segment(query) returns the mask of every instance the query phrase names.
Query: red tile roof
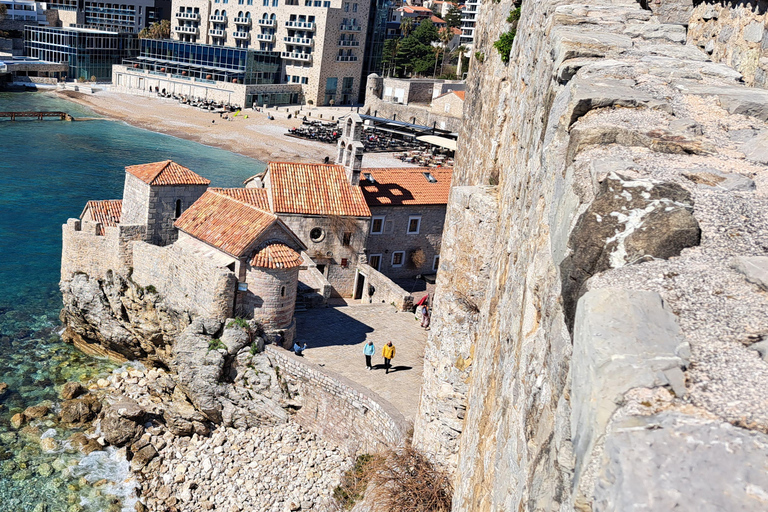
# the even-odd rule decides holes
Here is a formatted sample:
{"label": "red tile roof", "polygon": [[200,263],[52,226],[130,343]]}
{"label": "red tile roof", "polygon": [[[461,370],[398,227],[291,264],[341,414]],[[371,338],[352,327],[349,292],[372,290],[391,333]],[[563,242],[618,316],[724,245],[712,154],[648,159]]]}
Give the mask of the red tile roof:
{"label": "red tile roof", "polygon": [[359,188],[350,185],[343,166],[335,165],[293,163],[281,162],[269,162],[267,171],[273,202],[273,212],[278,213],[364,217],[370,216],[370,211]]}
{"label": "red tile roof", "polygon": [[407,5],[400,8],[401,9],[405,12],[413,13],[417,12],[426,13],[432,13],[431,9],[421,6],[409,6]]}
{"label": "red tile roof", "polygon": [[205,192],[202,197],[190,206],[175,223],[176,228],[237,258],[244,256],[248,248],[273,224],[278,220],[276,216],[252,205],[239,201],[224,193],[212,189]]}
{"label": "red tile roof", "polygon": [[291,248],[279,242],[272,242],[268,243],[259,249],[254,255],[251,261],[251,265],[255,267],[275,269],[284,269],[300,267],[303,263],[303,259],[299,253]]}
{"label": "red tile roof", "polygon": [[446,22],[442,19],[434,15],[433,14],[430,18],[433,24],[439,25],[442,24],[446,24]]}
{"label": "red tile roof", "polygon": [[211,188],[211,190],[230,197],[244,203],[250,204],[258,208],[266,211],[270,211],[267,190],[260,188]]}
{"label": "red tile roof", "polygon": [[97,222],[101,223],[101,227],[99,231],[99,235],[105,235],[105,227],[114,227],[120,222],[122,206],[122,200],[93,200],[88,201],[80,217],[82,219],[86,212],[90,212],[90,219]]}
{"label": "red tile roof", "polygon": [[169,160],[164,161],[126,167],[126,171],[150,185],[209,185],[210,181],[200,176],[189,169]]}
{"label": "red tile roof", "polygon": [[[363,168],[361,175],[360,186],[369,206],[428,205],[447,204],[452,178],[453,169],[449,168]],[[424,173],[430,173],[438,182],[430,183],[424,175]],[[374,178],[375,183],[370,183],[365,177],[369,174]]]}
{"label": "red tile roof", "polygon": [[466,91],[449,91],[433,99],[439,99],[451,94],[455,94],[457,96],[463,101],[465,101]]}

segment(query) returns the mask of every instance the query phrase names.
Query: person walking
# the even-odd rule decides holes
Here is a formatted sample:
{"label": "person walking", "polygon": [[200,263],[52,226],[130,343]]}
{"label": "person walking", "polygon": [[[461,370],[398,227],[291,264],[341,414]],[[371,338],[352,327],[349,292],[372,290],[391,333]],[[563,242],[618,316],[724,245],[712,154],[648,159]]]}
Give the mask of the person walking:
{"label": "person walking", "polygon": [[368,341],[368,343],[364,346],[364,350],[363,350],[365,357],[366,362],[366,366],[368,370],[372,370],[371,357],[375,354],[375,349],[374,345],[372,341]]}
{"label": "person walking", "polygon": [[386,372],[384,373],[388,374],[391,365],[391,361],[395,356],[395,347],[390,340],[384,347],[382,351],[382,355],[384,359],[384,363]]}
{"label": "person walking", "polygon": [[421,327],[428,329],[430,324],[430,317],[428,308],[426,304],[425,304],[421,306]]}

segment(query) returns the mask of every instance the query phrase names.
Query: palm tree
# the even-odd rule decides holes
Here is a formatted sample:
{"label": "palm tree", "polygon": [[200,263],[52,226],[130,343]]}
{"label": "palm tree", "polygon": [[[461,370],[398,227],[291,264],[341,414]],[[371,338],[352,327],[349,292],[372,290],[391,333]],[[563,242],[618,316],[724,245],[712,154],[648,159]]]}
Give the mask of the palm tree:
{"label": "palm tree", "polygon": [[453,39],[453,33],[451,27],[445,27],[439,34],[440,41],[443,46],[443,58],[441,64],[441,76],[444,72],[445,58],[447,53],[447,48],[450,43]]}
{"label": "palm tree", "polygon": [[469,50],[465,45],[458,45],[452,52],[453,56],[458,55],[457,79],[461,79],[462,73],[462,63],[464,54]]}
{"label": "palm tree", "polygon": [[409,33],[410,33],[414,26],[414,19],[407,17],[402,17],[400,24],[400,30],[403,37],[407,37]]}

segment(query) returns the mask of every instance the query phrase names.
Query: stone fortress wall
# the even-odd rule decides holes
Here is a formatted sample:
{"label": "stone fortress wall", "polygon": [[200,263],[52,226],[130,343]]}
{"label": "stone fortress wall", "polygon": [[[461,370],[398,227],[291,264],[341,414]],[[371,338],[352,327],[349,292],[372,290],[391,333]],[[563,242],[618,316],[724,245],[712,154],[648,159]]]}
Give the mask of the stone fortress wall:
{"label": "stone fortress wall", "polygon": [[300,358],[287,351],[269,345],[264,348],[279,375],[298,383],[303,402],[302,407],[293,418],[305,428],[344,447],[351,453],[375,453],[400,445],[407,434],[408,426],[404,417],[394,406],[366,388],[315,364]]}
{"label": "stone fortress wall", "polygon": [[143,239],[145,235],[145,226],[129,225],[120,225],[116,227],[106,227],[104,235],[99,235],[100,223],[86,220],[70,219],[62,227],[62,248],[61,271],[62,280],[69,280],[76,273],[84,273],[91,276],[105,276],[108,270],[112,270],[125,274],[133,264],[132,242]]}
{"label": "stone fortress wall", "polygon": [[[667,23],[635,0],[598,0],[587,4],[558,0],[525,1],[508,66],[492,44],[511,27],[505,21],[514,4],[504,1],[484,3],[479,14],[454,183],[448,207],[431,329],[425,353],[423,388],[413,441],[454,472],[454,512],[504,510],[674,510],[764,510],[768,479],[762,470],[768,447],[768,403],[759,391],[768,385],[766,294],[768,163],[768,91],[748,87],[749,79],[690,43],[694,23]],[[713,4],[721,20],[738,12],[740,2],[697,2],[697,10]]]}

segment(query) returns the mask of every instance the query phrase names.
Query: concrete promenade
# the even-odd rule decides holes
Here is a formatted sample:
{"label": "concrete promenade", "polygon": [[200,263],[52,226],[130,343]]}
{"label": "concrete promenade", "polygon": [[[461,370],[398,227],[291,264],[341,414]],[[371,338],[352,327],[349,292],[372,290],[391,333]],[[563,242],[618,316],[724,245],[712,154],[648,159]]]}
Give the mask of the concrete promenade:
{"label": "concrete promenade", "polygon": [[[417,411],[422,381],[422,364],[427,333],[411,313],[397,313],[390,304],[361,304],[336,300],[331,307],[312,309],[296,314],[297,326],[297,338],[302,344],[307,343],[308,347],[304,354],[305,358],[321,366],[326,367],[368,388],[388,401],[402,413],[408,421],[412,421]],[[381,350],[389,339],[396,347],[396,354],[389,374],[385,374]],[[363,348],[368,340],[373,340],[376,350],[372,360],[374,368],[371,372],[366,369]]]}

